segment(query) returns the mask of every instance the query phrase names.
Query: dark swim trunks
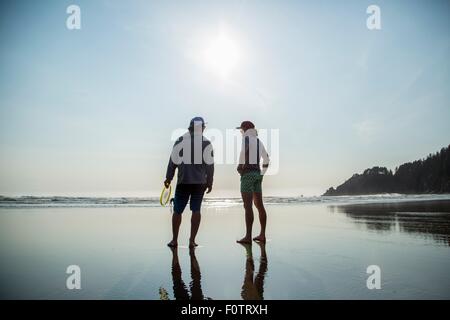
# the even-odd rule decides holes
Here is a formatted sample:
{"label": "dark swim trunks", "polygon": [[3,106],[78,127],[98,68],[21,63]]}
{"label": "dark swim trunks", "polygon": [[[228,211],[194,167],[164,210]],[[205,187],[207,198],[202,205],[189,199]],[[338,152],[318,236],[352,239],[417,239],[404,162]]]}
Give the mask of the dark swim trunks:
{"label": "dark swim trunks", "polygon": [[206,186],[202,184],[178,184],[176,187],[174,199],[174,212],[178,214],[182,214],[189,200],[190,200],[190,210],[193,212],[200,212],[202,202],[203,198],[206,188]]}
{"label": "dark swim trunks", "polygon": [[261,193],[262,191],[262,185],[263,175],[260,174],[262,173],[255,171],[251,171],[253,172],[248,172],[243,174],[240,179],[241,183],[240,188],[241,192],[250,193]]}

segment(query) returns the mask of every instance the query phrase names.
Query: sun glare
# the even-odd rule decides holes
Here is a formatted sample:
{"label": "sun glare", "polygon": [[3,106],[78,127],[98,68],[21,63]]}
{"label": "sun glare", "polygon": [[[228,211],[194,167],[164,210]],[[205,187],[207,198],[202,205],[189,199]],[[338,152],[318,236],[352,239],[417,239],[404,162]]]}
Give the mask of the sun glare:
{"label": "sun glare", "polygon": [[240,55],[239,49],[236,43],[232,37],[225,30],[221,30],[217,36],[210,41],[204,53],[204,60],[206,64],[210,70],[218,75],[223,78],[228,78],[231,74],[236,68],[239,61]]}

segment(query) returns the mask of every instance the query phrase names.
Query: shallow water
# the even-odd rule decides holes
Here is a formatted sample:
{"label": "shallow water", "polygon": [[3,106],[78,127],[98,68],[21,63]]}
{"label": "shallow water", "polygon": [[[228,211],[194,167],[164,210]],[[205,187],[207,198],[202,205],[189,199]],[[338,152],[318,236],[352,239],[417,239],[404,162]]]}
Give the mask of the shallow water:
{"label": "shallow water", "polygon": [[[268,241],[264,248],[254,243],[251,248],[234,243],[244,232],[243,212],[240,206],[220,207],[205,206],[198,238],[199,247],[192,253],[187,247],[190,214],[185,214],[180,233],[180,247],[175,254],[165,244],[170,238],[170,214],[168,208],[149,207],[39,208],[0,208],[0,296],[4,299],[144,299],[204,298],[221,299],[450,299],[450,201],[417,201],[413,203],[375,204],[282,204],[268,207]],[[77,264],[81,269],[81,290],[67,290],[66,285],[66,267]],[[369,265],[378,265],[381,269],[381,289],[369,290],[366,285],[367,276],[366,269]],[[255,233],[260,229],[255,218]]]}

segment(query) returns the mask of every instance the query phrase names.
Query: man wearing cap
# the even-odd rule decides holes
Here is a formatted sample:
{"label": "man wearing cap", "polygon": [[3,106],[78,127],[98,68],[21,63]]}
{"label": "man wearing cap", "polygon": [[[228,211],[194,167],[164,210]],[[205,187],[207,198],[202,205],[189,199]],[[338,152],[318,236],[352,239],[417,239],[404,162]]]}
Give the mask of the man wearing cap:
{"label": "man wearing cap", "polygon": [[167,245],[171,247],[176,247],[178,243],[178,234],[182,218],[182,214],[188,202],[190,203],[190,210],[192,211],[191,224],[191,232],[188,246],[192,248],[196,246],[195,238],[200,224],[201,216],[201,205],[205,191],[209,194],[212,190],[214,170],[213,151],[211,142],[202,135],[205,128],[205,123],[203,117],[196,117],[191,120],[187,133],[177,139],[174,145],[168,165],[164,185],[168,188],[173,178],[176,170],[178,167],[177,184],[174,199],[174,205],[172,219],[172,228],[173,238]]}
{"label": "man wearing cap", "polygon": [[[240,183],[240,189],[245,211],[246,235],[241,239],[236,241],[239,243],[251,243],[252,237],[252,227],[254,219],[253,210],[253,202],[258,210],[261,229],[260,234],[252,239],[261,242],[266,242],[265,230],[267,217],[262,198],[262,184],[263,176],[269,165],[269,157],[264,146],[257,136],[257,132],[254,124],[250,121],[245,121],[236,129],[240,129],[243,137],[241,151],[239,159],[239,163],[237,170],[241,176]],[[262,171],[260,161],[261,157],[263,160]]]}

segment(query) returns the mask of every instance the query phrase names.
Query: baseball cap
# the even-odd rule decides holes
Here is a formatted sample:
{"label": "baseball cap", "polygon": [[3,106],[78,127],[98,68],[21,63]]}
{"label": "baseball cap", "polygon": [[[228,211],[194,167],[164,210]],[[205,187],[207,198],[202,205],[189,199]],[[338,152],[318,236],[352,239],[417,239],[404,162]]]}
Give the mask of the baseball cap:
{"label": "baseball cap", "polygon": [[245,130],[250,129],[254,129],[255,127],[255,125],[250,121],[243,121],[239,127],[236,127],[236,129],[241,129],[245,131]]}
{"label": "baseball cap", "polygon": [[205,122],[203,118],[201,117],[195,117],[191,119],[189,127],[194,127],[194,125],[198,125],[200,124],[204,127],[206,123]]}

